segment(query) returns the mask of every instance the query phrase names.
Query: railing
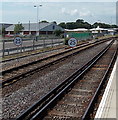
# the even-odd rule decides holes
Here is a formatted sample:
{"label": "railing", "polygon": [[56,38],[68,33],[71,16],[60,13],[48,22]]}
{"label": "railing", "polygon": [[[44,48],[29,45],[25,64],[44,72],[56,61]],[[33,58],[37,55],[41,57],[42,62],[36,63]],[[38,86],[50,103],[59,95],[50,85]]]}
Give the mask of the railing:
{"label": "railing", "polygon": [[[27,39],[25,42],[27,41],[29,45],[24,45],[24,44],[20,46],[15,46],[13,42],[13,41],[8,43],[8,41],[6,41],[6,40],[2,42],[1,47],[2,49],[0,51],[2,53],[1,56],[2,57],[13,54],[24,52],[28,51],[35,50],[42,48],[51,47],[58,45],[63,44],[63,39],[59,39],[45,40],[47,41],[43,40],[40,40],[33,42],[33,40],[31,40]],[[9,43],[10,44],[13,46],[8,48],[4,47],[7,45],[7,47]],[[24,42],[24,39],[23,40]]]}

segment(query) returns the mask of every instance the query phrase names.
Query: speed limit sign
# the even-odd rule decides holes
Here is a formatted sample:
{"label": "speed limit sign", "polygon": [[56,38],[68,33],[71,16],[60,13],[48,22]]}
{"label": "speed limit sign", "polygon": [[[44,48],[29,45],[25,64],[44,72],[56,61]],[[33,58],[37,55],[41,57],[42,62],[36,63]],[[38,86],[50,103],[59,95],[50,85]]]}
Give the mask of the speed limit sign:
{"label": "speed limit sign", "polygon": [[23,45],[22,44],[22,38],[18,37],[17,36],[14,40],[14,44],[17,46]]}
{"label": "speed limit sign", "polygon": [[71,47],[75,47],[77,44],[77,40],[74,38],[70,38],[68,41],[68,45]]}

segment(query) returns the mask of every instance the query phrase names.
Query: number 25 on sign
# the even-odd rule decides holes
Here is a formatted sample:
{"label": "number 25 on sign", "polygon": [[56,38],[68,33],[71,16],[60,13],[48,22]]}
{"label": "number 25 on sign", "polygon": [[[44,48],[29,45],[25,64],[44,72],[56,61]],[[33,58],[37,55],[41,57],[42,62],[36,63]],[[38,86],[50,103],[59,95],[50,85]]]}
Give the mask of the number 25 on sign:
{"label": "number 25 on sign", "polygon": [[70,38],[68,41],[68,45],[71,47],[75,47],[77,44],[77,40],[74,38]]}

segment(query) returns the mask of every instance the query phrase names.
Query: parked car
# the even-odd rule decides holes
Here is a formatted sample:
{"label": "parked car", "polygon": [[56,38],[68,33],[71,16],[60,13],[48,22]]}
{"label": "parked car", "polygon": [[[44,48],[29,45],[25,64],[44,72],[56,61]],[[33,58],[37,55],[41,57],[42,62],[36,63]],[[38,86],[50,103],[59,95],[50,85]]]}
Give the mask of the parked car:
{"label": "parked car", "polygon": [[11,35],[7,35],[9,34],[5,35],[5,37],[10,37],[11,38],[15,36],[10,34]]}

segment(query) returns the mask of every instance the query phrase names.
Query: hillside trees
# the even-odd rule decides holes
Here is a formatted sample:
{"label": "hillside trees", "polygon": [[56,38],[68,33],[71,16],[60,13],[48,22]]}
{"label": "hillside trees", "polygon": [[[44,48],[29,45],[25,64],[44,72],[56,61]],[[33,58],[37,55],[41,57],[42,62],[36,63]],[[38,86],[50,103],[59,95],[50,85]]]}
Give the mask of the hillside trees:
{"label": "hillside trees", "polygon": [[96,22],[93,24],[89,24],[91,23],[86,22],[82,19],[78,19],[74,22],[66,22],[68,23],[63,22],[58,25],[62,27],[62,28],[71,29],[84,28],[88,29],[95,28],[98,26],[102,28],[118,28],[118,26],[116,25],[112,25],[104,23],[100,23]]}

